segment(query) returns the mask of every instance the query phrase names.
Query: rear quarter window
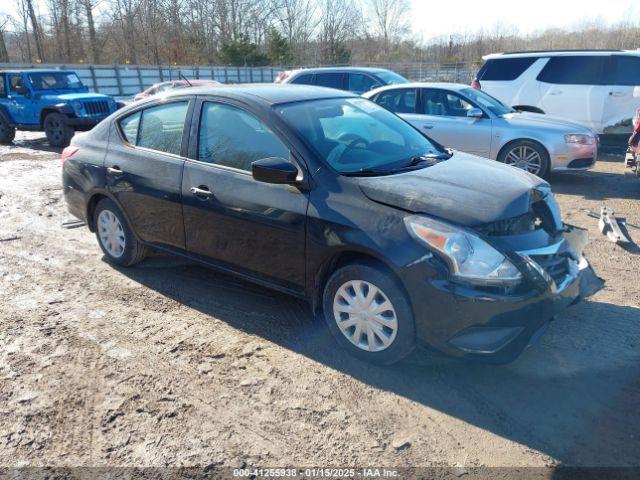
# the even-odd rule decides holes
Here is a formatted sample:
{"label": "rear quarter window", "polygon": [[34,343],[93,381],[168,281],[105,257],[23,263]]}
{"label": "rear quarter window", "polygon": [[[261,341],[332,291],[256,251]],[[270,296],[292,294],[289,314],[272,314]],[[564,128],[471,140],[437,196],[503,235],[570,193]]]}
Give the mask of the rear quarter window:
{"label": "rear quarter window", "polygon": [[605,56],[560,56],[556,57],[551,57],[536,79],[546,83],[557,84],[582,85],[599,85],[603,84],[604,67],[609,57]]}
{"label": "rear quarter window", "polygon": [[609,85],[630,86],[636,86],[640,85],[640,57],[636,56],[631,56],[615,55],[611,57],[610,66],[607,70],[605,83]]}
{"label": "rear quarter window", "polygon": [[478,80],[483,81],[508,81],[517,79],[523,73],[539,58],[537,57],[519,57],[517,58],[491,59],[484,64],[478,73]]}
{"label": "rear quarter window", "polygon": [[311,74],[304,74],[294,78],[290,83],[297,84],[313,85],[313,75]]}

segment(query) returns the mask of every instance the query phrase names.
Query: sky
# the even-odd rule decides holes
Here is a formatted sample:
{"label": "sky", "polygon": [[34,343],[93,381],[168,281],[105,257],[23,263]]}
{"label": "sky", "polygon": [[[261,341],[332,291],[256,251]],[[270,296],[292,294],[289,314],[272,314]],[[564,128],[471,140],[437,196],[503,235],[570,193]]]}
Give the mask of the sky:
{"label": "sky", "polygon": [[[466,32],[476,33],[480,30],[493,31],[498,24],[504,27],[515,28],[518,33],[529,34],[547,28],[577,28],[581,22],[598,20],[609,24],[628,19],[640,24],[640,0],[409,0],[411,7],[411,26],[414,34],[424,41],[444,36]],[[17,2],[13,0],[0,0],[0,13],[15,13]],[[41,10],[46,7],[46,0],[34,0]],[[367,0],[359,0],[364,4]]]}
{"label": "sky", "polygon": [[518,32],[528,34],[551,27],[558,28],[573,28],[585,21],[600,20],[607,24],[616,23],[622,20],[630,19],[640,24],[640,0],[448,0],[410,0],[412,8],[411,14],[413,31],[425,40],[440,36],[466,32],[474,33],[480,30],[492,31],[499,24],[516,27]]}

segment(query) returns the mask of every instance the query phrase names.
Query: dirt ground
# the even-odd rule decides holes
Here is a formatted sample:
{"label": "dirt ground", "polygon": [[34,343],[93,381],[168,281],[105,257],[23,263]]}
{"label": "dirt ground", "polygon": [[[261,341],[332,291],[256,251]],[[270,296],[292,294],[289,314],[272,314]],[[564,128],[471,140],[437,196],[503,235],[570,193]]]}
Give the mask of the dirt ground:
{"label": "dirt ground", "polygon": [[[589,300],[571,308],[554,321],[544,338],[509,366],[466,364],[423,349],[400,365],[382,368],[365,364],[341,354],[323,326],[313,321],[305,303],[172,258],[156,256],[131,269],[114,268],[104,261],[94,236],[85,228],[63,229],[61,223],[70,218],[62,198],[59,155],[47,148],[41,134],[19,134],[16,144],[0,151],[0,466],[33,466],[314,466],[639,466],[640,457],[640,255],[611,244],[597,231],[597,221],[581,211],[606,205],[640,226],[640,179],[622,176],[621,156],[603,156],[594,171],[551,178],[566,221],[589,229],[592,241],[585,252],[607,287]],[[628,227],[632,237],[640,243],[640,229]]]}

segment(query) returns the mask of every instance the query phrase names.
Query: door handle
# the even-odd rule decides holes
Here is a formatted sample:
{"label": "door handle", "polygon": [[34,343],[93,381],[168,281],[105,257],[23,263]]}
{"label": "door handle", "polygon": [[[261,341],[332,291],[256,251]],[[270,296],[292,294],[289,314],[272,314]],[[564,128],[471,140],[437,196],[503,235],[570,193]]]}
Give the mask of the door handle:
{"label": "door handle", "polygon": [[563,93],[564,92],[560,90],[554,90],[556,91],[551,91],[550,90],[549,95],[559,95]]}
{"label": "door handle", "polygon": [[432,129],[433,129],[434,125],[432,124],[425,124],[424,123],[423,128],[427,130]]}
{"label": "door handle", "polygon": [[190,188],[190,192],[195,196],[202,199],[208,199],[212,194],[212,192],[205,186],[201,186],[197,187],[192,187]]}
{"label": "door handle", "polygon": [[618,97],[625,96],[625,92],[619,91],[610,91],[609,94],[610,96],[614,96]]}
{"label": "door handle", "polygon": [[122,175],[124,173],[118,166],[114,166],[112,167],[108,167],[107,170],[108,173],[113,175],[116,176]]}

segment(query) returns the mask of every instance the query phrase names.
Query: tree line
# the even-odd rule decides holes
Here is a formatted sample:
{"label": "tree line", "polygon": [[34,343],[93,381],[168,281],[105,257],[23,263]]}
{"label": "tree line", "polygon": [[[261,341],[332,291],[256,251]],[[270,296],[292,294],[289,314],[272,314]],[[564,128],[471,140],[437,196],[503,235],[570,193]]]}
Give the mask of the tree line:
{"label": "tree line", "polygon": [[269,65],[290,66],[303,65],[425,63],[478,63],[484,54],[503,51],[542,49],[593,48],[634,49],[640,47],[640,26],[631,19],[611,26],[598,21],[585,22],[568,31],[551,29],[523,36],[516,28],[498,24],[488,30],[458,33],[422,41],[410,29],[411,12],[409,0],[30,0],[17,0],[13,11],[0,16],[0,62],[49,63],[224,65],[251,66]]}

